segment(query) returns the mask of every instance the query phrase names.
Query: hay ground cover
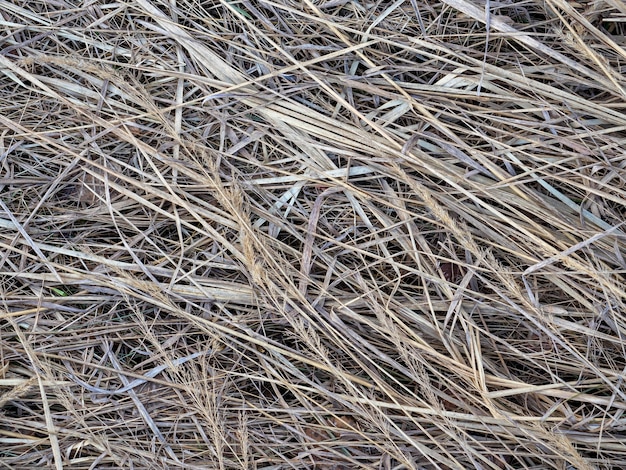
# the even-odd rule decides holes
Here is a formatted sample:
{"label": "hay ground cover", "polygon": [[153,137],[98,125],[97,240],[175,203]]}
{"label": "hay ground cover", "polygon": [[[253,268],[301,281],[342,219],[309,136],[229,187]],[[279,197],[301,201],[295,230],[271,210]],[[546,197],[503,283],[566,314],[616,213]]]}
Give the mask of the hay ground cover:
{"label": "hay ground cover", "polygon": [[626,199],[626,6],[619,0],[425,1],[237,0],[0,1],[0,468],[143,469],[626,469],[625,203]]}

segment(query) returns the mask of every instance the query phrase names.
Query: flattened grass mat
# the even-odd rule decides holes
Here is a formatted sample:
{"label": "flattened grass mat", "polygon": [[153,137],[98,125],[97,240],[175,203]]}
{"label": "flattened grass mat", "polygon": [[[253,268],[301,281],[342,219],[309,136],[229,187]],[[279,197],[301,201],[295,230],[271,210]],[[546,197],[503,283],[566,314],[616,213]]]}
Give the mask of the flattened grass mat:
{"label": "flattened grass mat", "polygon": [[626,8],[620,0],[443,1],[257,0],[0,1],[0,468],[111,469],[542,469],[577,470],[626,468],[625,188],[626,184]]}

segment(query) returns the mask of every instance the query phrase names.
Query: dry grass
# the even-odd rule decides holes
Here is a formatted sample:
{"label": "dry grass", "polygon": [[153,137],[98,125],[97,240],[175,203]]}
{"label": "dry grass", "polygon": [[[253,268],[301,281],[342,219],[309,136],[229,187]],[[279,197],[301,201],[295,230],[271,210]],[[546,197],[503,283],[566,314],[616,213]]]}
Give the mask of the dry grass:
{"label": "dry grass", "polygon": [[626,469],[625,211],[626,191],[626,6],[615,0],[488,2],[469,0],[369,2],[142,0],[103,1],[0,1],[2,36],[0,62],[0,468],[405,469]]}

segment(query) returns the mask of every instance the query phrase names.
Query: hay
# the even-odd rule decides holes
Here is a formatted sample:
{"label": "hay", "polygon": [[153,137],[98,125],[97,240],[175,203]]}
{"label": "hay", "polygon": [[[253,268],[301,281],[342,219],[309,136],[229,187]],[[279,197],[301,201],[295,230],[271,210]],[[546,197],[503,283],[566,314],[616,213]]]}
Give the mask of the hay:
{"label": "hay", "polygon": [[490,2],[464,0],[375,2],[137,0],[112,2],[0,1],[2,20],[0,112],[0,460],[2,468],[431,469],[602,469],[626,467],[624,274],[626,169],[625,7],[614,0]]}

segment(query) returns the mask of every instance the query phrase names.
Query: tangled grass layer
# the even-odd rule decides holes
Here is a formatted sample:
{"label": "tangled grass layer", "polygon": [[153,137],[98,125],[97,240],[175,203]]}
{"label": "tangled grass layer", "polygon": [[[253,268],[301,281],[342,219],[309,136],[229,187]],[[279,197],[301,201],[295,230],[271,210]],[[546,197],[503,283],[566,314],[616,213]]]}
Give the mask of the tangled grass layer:
{"label": "tangled grass layer", "polygon": [[3,468],[366,469],[626,469],[625,245],[626,7],[615,0],[427,1],[273,0],[0,1],[2,28],[0,63],[0,459]]}

